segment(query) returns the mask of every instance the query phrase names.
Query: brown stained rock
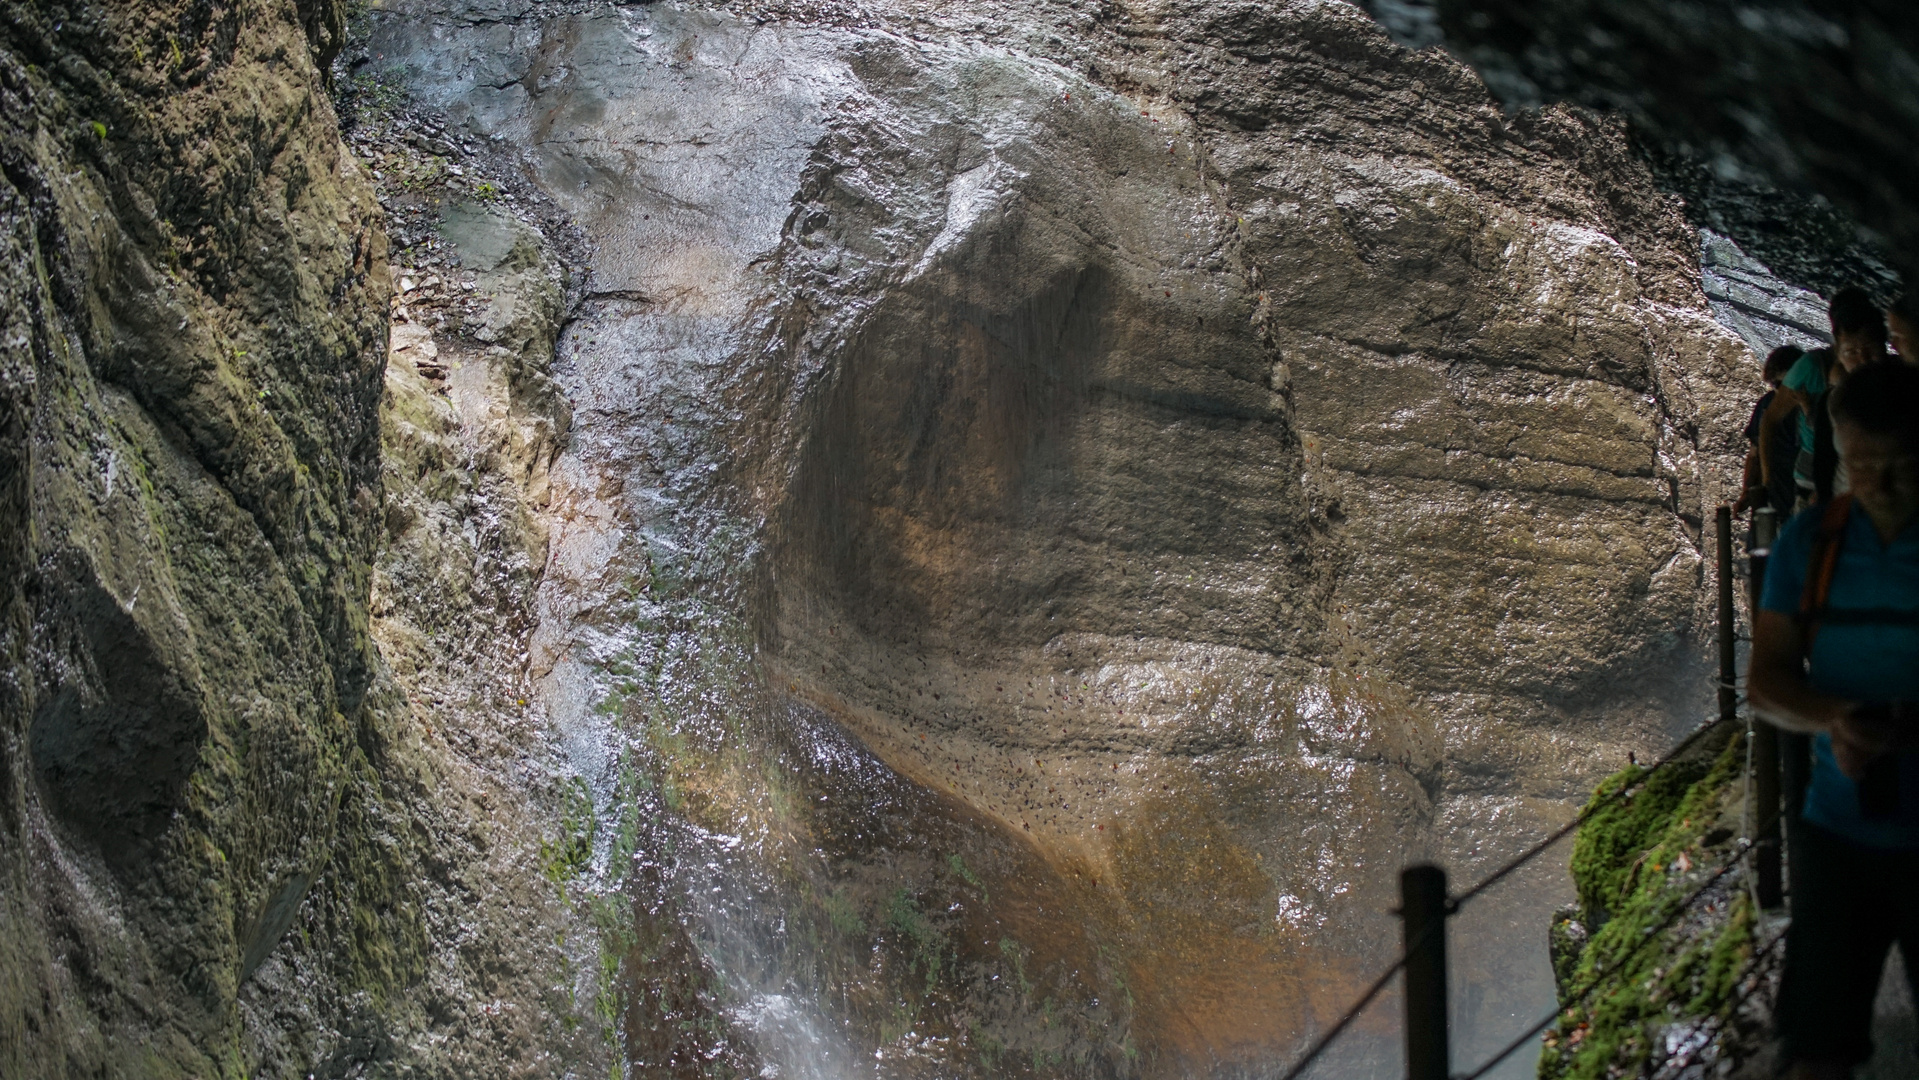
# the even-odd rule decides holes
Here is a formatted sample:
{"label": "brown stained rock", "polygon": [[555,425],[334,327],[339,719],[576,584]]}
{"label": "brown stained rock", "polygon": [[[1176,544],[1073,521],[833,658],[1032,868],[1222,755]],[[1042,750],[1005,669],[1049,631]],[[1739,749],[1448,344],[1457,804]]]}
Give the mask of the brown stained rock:
{"label": "brown stained rock", "polygon": [[[568,746],[644,747],[696,834],[682,859],[684,923],[712,936],[707,960],[732,978],[734,1041],[799,1069],[767,993],[850,1025],[848,1055],[983,1069],[1014,1047],[1041,1073],[1092,1060],[1153,1075],[1281,1057],[1391,954],[1393,873],[1404,859],[1434,856],[1465,880],[1553,825],[1631,748],[1655,747],[1703,709],[1701,523],[1731,482],[1756,361],[1708,312],[1695,235],[1611,121],[1568,109],[1509,118],[1456,59],[1401,49],[1345,4],[797,6],[563,11],[507,22],[458,3],[419,3],[379,18],[367,53],[413,65],[410,89],[470,137],[525,148],[527,169],[595,242],[586,303],[563,342],[562,386],[579,400],[573,440],[554,468],[553,539],[532,662]],[[1551,1000],[1542,934],[1510,932],[1565,887],[1548,865],[1462,923],[1463,1047],[1496,1042],[1499,1019]],[[955,963],[931,993],[911,992],[936,895],[954,886],[943,853],[977,869],[984,895],[956,902]],[[1047,967],[1055,1007],[1101,1037],[1053,1042],[997,997],[1023,947]],[[841,760],[808,741],[815,713],[845,727],[869,765],[811,774],[794,760]],[[813,952],[764,938],[764,926],[847,923]],[[588,704],[618,684],[619,722],[602,727]],[[711,664],[749,627],[754,659]],[[868,948],[904,969],[840,970]],[[756,855],[730,855],[733,836],[766,836]],[[1385,1030],[1345,1051],[1360,1070]],[[970,947],[1012,927],[1013,952]],[[787,884],[756,893],[756,866]]]}
{"label": "brown stained rock", "polygon": [[[1437,857],[1463,882],[1555,824],[1631,749],[1651,750],[1703,708],[1701,522],[1730,485],[1757,360],[1710,318],[1693,234],[1612,123],[1568,108],[1508,118],[1460,62],[1401,49],[1343,3],[525,5],[426,0],[382,6],[343,61],[361,148],[407,250],[397,297],[362,167],[342,154],[310,57],[336,47],[333,10],[11,9],[3,42],[7,335],[0,335],[0,609],[5,661],[0,1048],[28,1075],[110,1070],[139,1046],[174,1068],[543,1076],[602,1070],[622,1051],[641,1075],[787,1073],[1172,1075],[1269,1067],[1322,1027],[1393,951],[1393,874],[1406,859]],[[1546,864],[1459,923],[1461,1054],[1552,993],[1538,926],[1565,885]],[[1378,1072],[1394,1030],[1369,1020],[1329,1067]]]}

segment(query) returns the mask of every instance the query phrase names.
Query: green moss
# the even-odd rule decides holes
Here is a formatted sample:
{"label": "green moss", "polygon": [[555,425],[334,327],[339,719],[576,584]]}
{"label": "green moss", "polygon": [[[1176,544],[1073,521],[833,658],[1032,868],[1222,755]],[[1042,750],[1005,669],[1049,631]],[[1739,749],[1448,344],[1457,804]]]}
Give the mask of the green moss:
{"label": "green moss", "polygon": [[841,886],[830,894],[820,898],[820,905],[831,926],[842,935],[855,936],[864,934],[865,926],[846,888]]}
{"label": "green moss", "polygon": [[[1661,928],[1731,853],[1730,831],[1720,824],[1736,796],[1746,754],[1743,739],[1731,738],[1715,754],[1675,765],[1651,777],[1640,791],[1595,814],[1579,831],[1572,864],[1584,925],[1593,932],[1583,947],[1557,958],[1566,1009],[1547,1036],[1537,1072],[1543,1080],[1591,1080],[1637,1074],[1661,1046],[1666,1028],[1724,1018],[1752,955],[1754,916],[1747,895],[1737,891],[1726,909],[1713,910],[1702,905]],[[1604,799],[1645,774],[1635,767],[1606,780],[1594,797]]]}
{"label": "green moss", "polygon": [[[1674,815],[1708,770],[1708,762],[1685,762],[1672,765],[1647,780],[1635,793],[1595,813],[1578,831],[1570,866],[1581,904],[1590,925],[1605,922],[1627,891],[1638,864],[1638,856],[1652,848],[1676,819]],[[1605,780],[1594,793],[1595,804],[1644,778],[1647,770],[1633,766]]]}
{"label": "green moss", "polygon": [[558,836],[541,842],[541,863],[544,876],[556,886],[562,886],[589,866],[598,825],[590,790],[583,779],[575,777],[564,788],[562,793],[560,830]]}
{"label": "green moss", "polygon": [[909,970],[923,973],[926,991],[930,993],[936,988],[941,972],[949,963],[949,948],[945,935],[921,909],[918,899],[903,888],[894,891],[888,899],[885,915],[885,926],[899,936],[908,948]]}

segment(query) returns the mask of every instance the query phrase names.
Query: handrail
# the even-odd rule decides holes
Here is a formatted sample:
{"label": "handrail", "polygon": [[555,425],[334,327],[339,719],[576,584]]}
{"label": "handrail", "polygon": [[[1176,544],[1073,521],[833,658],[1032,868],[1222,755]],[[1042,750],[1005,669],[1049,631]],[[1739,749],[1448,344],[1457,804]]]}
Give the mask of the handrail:
{"label": "handrail", "polygon": [[[1600,813],[1638,792],[1649,780],[1687,755],[1700,740],[1737,722],[1737,709],[1747,701],[1739,691],[1731,660],[1735,634],[1730,599],[1731,569],[1730,509],[1722,506],[1717,512],[1720,604],[1720,673],[1712,681],[1719,694],[1718,716],[1692,731],[1660,759],[1603,797],[1587,804],[1574,818],[1445,903],[1446,917],[1538,857]],[[1665,932],[1711,888],[1764,844],[1755,841],[1775,828],[1783,814],[1780,806],[1774,805],[1765,824],[1740,841],[1738,849],[1607,971],[1594,974],[1589,984],[1569,1000],[1556,1003],[1554,1009],[1492,1057],[1468,1073],[1454,1075],[1451,1080],[1478,1080],[1544,1031],[1566,1009],[1584,1003],[1602,984]],[[1418,950],[1445,921],[1430,923],[1417,937],[1407,942],[1405,953],[1381,973],[1352,1006],[1283,1074],[1282,1080],[1297,1080],[1407,966],[1407,956]],[[1749,988],[1734,1005],[1740,1004],[1754,991]],[[1755,959],[1778,944],[1778,937]]]}
{"label": "handrail", "polygon": [[1540,1034],[1566,1010],[1585,1003],[1602,985],[1675,923],[1714,885],[1734,869],[1756,846],[1742,840],[1741,846],[1710,876],[1674,908],[1660,924],[1645,933],[1644,937],[1604,973],[1596,973],[1586,987],[1567,1004],[1564,1000],[1494,1056],[1473,1071],[1455,1076],[1454,1080],[1477,1080]]}
{"label": "handrail", "polygon": [[[1721,727],[1716,718],[1694,730],[1671,751],[1631,780],[1602,799],[1590,804],[1572,821],[1520,854],[1473,886],[1449,901],[1448,914],[1456,913],[1460,906],[1481,894],[1570,834],[1594,815],[1633,793],[1661,770],[1673,764],[1706,734]],[[1283,1076],[1281,1080],[1296,1080],[1351,1024],[1376,998],[1405,965],[1406,959],[1403,955],[1381,973],[1369,987]],[[1522,1037],[1521,1043],[1544,1029],[1542,1025]],[[1516,1044],[1501,1055],[1500,1061],[1518,1048]],[[1425,937],[1423,933],[1417,942],[1423,944]],[[1744,855],[1746,848],[1733,861]]]}

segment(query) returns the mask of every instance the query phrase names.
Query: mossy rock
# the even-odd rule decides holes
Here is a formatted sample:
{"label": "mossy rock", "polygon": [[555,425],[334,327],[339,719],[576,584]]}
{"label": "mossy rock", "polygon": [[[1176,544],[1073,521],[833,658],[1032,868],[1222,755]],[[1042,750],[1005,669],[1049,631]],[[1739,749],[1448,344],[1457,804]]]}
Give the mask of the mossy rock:
{"label": "mossy rock", "polygon": [[1734,1026],[1729,1022],[1754,953],[1755,914],[1737,868],[1711,881],[1736,855],[1746,741],[1731,729],[1707,737],[1690,755],[1651,775],[1637,765],[1605,780],[1594,795],[1597,802],[1643,779],[1638,790],[1594,813],[1578,834],[1572,865],[1580,906],[1557,913],[1551,930],[1554,966],[1564,1011],[1547,1034],[1537,1073],[1544,1080],[1589,1080],[1637,1074],[1672,1053],[1698,1060]]}

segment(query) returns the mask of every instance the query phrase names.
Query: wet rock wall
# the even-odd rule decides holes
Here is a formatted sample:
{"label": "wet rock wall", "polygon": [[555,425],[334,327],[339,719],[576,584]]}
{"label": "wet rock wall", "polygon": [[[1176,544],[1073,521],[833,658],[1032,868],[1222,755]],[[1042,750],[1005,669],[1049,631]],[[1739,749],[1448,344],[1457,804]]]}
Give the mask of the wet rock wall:
{"label": "wet rock wall", "polygon": [[[420,2],[373,9],[356,31],[331,7],[34,10],[8,22],[8,179],[16,198],[12,332],[9,551],[8,972],[5,1049],[29,1072],[560,1075],[626,1062],[641,1075],[799,1073],[1159,1075],[1256,1071],[1300,1045],[1391,952],[1391,875],[1406,858],[1441,857],[1463,878],[1571,812],[1578,792],[1695,714],[1700,519],[1731,470],[1755,359],[1710,318],[1692,232],[1611,123],[1565,108],[1510,119],[1457,61],[1397,48],[1350,6],[534,6]],[[1541,949],[1468,948],[1459,1022],[1469,1052],[1552,991]],[[1550,870],[1461,923],[1473,943],[1535,941]],[[1392,1073],[1391,1028],[1365,1025],[1334,1068]],[[342,152],[318,72],[339,40],[352,154]]]}
{"label": "wet rock wall", "polygon": [[[1774,218],[1760,205],[1757,224],[1782,237],[1836,232],[1843,246],[1855,222],[1886,247],[1880,256],[1909,275],[1919,229],[1912,142],[1902,134],[1919,114],[1919,29],[1903,6],[1883,0],[1806,4],[1519,3],[1443,0],[1387,4],[1403,25],[1421,25],[1428,41],[1443,41],[1481,71],[1496,94],[1517,107],[1572,100],[1630,115],[1649,145],[1693,159],[1700,175],[1682,177],[1681,187],[1724,187],[1736,215],[1752,217],[1752,200],[1791,205],[1797,220]],[[1766,188],[1793,194],[1768,198]],[[1818,274],[1820,259],[1804,268]]]}
{"label": "wet rock wall", "polygon": [[241,1054],[237,989],[285,931],[325,862],[377,673],[364,607],[379,497],[377,404],[383,351],[384,235],[358,167],[340,150],[316,71],[317,44],[281,13],[166,5],[12,5],[4,34],[7,358],[5,812],[4,1052],[9,1074],[49,1076],[170,1069],[205,1074],[227,1068]]}
{"label": "wet rock wall", "polygon": [[[1567,109],[1512,119],[1449,57],[1401,51],[1346,5],[1161,7],[489,8],[442,3],[392,8],[378,20],[364,58],[478,141],[525,148],[527,172],[589,235],[592,279],[555,371],[575,403],[574,442],[555,465],[554,540],[532,660],[574,764],[616,814],[624,740],[661,755],[714,866],[777,865],[800,900],[765,902],[836,928],[826,954],[886,953],[912,923],[888,897],[952,908],[956,966],[904,1021],[778,967],[732,985],[734,1043],[791,1048],[782,1008],[838,995],[820,1020],[905,1061],[985,1061],[1012,1029],[952,1027],[1012,973],[983,927],[1011,925],[1082,983],[1068,1011],[1129,1038],[1052,1067],[1230,1068],[1273,1057],[1337,1007],[1383,950],[1393,868],[1428,853],[1468,875],[1567,813],[1587,784],[1696,715],[1701,519],[1733,469],[1755,358],[1713,320],[1699,281],[1697,236],[1611,123]],[[1551,994],[1542,948],[1535,959],[1477,948],[1463,1029],[1482,1032]],[[747,627],[753,691],[718,708],[687,651],[703,620]],[[692,905],[684,917],[725,976],[790,947],[738,929],[773,912]],[[1544,874],[1472,933],[1535,941]],[[837,808],[848,797],[908,810],[904,824]],[[785,749],[767,759],[730,757],[742,737]],[[951,854],[985,887],[941,869]]]}
{"label": "wet rock wall", "polygon": [[[415,360],[436,349],[411,312],[432,312],[403,233],[398,331],[389,343],[389,250],[376,146],[345,147],[322,72],[343,38],[342,9],[315,5],[11,5],[0,39],[5,410],[0,733],[0,1070],[7,1076],[333,1076],[401,1066],[433,1075],[538,1075],[606,1059],[599,1024],[583,1023],[597,978],[566,951],[584,918],[547,874],[561,798],[515,682],[524,649],[527,576],[538,571],[540,537],[522,523],[564,420],[541,381],[559,316],[557,248],[529,225],[468,228],[451,250],[466,253],[464,308],[446,335],[439,394]],[[437,198],[409,153],[390,186],[408,199]]]}

